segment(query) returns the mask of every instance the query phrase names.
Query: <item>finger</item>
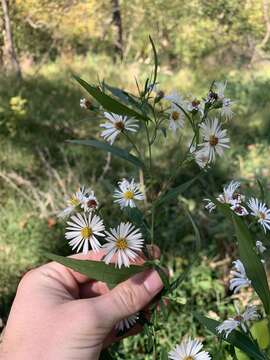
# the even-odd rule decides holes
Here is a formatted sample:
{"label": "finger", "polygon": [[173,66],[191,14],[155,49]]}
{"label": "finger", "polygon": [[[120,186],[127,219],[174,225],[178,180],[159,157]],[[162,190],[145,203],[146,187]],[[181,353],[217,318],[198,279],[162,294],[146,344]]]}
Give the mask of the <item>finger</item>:
{"label": "finger", "polygon": [[109,292],[96,298],[92,299],[80,300],[86,302],[88,301],[89,306],[94,307],[95,312],[98,319],[101,323],[108,326],[108,328],[112,328],[119,321],[128,317],[142,309],[160,292],[163,287],[163,284],[158,274],[155,270],[148,270],[143,272],[139,273],[118,285]]}

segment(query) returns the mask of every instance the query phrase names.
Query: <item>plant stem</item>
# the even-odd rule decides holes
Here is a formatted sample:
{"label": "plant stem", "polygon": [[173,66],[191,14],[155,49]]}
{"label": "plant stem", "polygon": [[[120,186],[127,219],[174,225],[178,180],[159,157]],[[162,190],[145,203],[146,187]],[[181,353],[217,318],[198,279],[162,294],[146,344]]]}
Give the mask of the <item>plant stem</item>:
{"label": "plant stem", "polygon": [[130,136],[124,131],[123,132],[123,133],[131,144],[136,152],[139,158],[141,158],[141,156],[140,152],[137,147],[136,145]]}

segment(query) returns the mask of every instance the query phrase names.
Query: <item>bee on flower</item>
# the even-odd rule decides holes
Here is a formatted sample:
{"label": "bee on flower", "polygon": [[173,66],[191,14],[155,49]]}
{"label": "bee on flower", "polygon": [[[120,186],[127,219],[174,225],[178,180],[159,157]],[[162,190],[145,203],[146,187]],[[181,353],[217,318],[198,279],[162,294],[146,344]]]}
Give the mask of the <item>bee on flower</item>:
{"label": "bee on flower", "polygon": [[129,131],[132,132],[137,132],[139,127],[138,122],[139,121],[134,118],[128,118],[127,116],[123,116],[116,114],[112,113],[104,112],[104,116],[108,121],[103,124],[99,125],[106,130],[102,131],[101,136],[112,145],[119,134]]}
{"label": "bee on flower", "polygon": [[136,183],[134,179],[131,179],[131,181],[129,181],[124,178],[122,180],[118,182],[119,189],[115,189],[114,194],[113,196],[117,199],[113,201],[117,203],[118,203],[122,209],[125,207],[129,207],[133,208],[137,206],[136,205],[135,201],[140,201],[144,200],[144,195],[141,190],[140,188],[140,184]]}
{"label": "bee on flower", "polygon": [[121,268],[123,264],[123,266],[128,267],[130,266],[130,262],[135,260],[138,256],[138,252],[142,249],[144,241],[140,230],[135,228],[135,226],[128,222],[126,223],[121,222],[116,228],[111,228],[110,232],[106,231],[106,242],[103,246],[106,256],[105,254],[104,260],[106,264],[109,264],[115,256],[115,267]]}
{"label": "bee on flower", "polygon": [[239,292],[240,289],[245,287],[249,287],[251,284],[251,282],[247,277],[245,269],[243,263],[239,259],[233,262],[234,268],[230,273],[231,277],[231,278],[229,282],[229,288],[235,293]]}
{"label": "bee on flower", "polygon": [[103,237],[105,236],[104,232],[105,228],[103,221],[99,216],[95,215],[94,216],[91,212],[82,214],[78,213],[72,216],[70,221],[67,222],[68,225],[66,229],[65,238],[69,240],[69,244],[72,248],[72,250],[76,249],[77,253],[81,251],[86,255],[91,248],[96,252],[102,247],[97,237]]}
{"label": "bee on flower", "polygon": [[227,134],[227,130],[222,129],[217,118],[212,119],[214,120],[207,119],[204,123],[200,124],[200,128],[203,141],[199,146],[204,149],[208,156],[210,162],[215,162],[216,154],[222,157],[224,150],[230,147],[229,144],[230,140]]}
{"label": "bee on flower", "polygon": [[174,360],[210,360],[211,358],[208,352],[204,351],[202,351],[203,346],[201,342],[197,339],[193,340],[190,338],[186,338],[188,339],[184,340],[172,350],[169,353],[169,359]]}
{"label": "bee on flower", "polygon": [[227,319],[216,328],[217,332],[220,334],[224,333],[225,338],[227,338],[231,332],[240,326],[243,331],[247,333],[248,326],[247,322],[259,319],[259,313],[258,315],[256,306],[248,306],[245,311],[241,314],[238,308],[236,306],[236,311],[237,313],[235,317]]}
{"label": "bee on flower", "polygon": [[251,215],[257,218],[257,222],[263,227],[265,234],[267,230],[270,230],[270,209],[268,208],[267,208],[266,204],[260,201],[256,198],[251,198],[248,202],[248,207],[249,207],[251,211]]}

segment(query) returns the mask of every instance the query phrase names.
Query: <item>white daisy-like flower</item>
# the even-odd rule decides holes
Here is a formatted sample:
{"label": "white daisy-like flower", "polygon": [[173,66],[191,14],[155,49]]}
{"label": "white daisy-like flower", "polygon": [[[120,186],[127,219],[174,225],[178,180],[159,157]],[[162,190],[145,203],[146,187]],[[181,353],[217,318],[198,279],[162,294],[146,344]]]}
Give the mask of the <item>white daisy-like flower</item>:
{"label": "white daisy-like flower", "polygon": [[71,196],[67,201],[68,206],[62,211],[58,214],[58,217],[66,217],[70,215],[81,207],[86,197],[89,193],[91,190],[86,188],[83,186],[81,186],[78,191]]}
{"label": "white daisy-like flower", "polygon": [[224,118],[228,120],[232,119],[234,112],[233,113],[231,106],[232,108],[233,102],[228,98],[224,98],[222,101],[222,106],[220,110],[220,113]]}
{"label": "white daisy-like flower", "polygon": [[144,200],[144,196],[141,190],[140,189],[140,185],[133,179],[130,181],[129,181],[125,179],[125,178],[118,182],[119,189],[114,190],[114,194],[113,196],[117,199],[113,201],[119,204],[121,208],[127,207],[131,207],[132,208],[136,207],[135,200],[139,201]]}
{"label": "white daisy-like flower", "polygon": [[116,228],[111,228],[109,233],[106,230],[106,241],[108,242],[103,245],[103,248],[106,254],[104,258],[105,263],[108,264],[110,263],[114,255],[116,256],[115,262],[115,266],[121,268],[123,264],[125,267],[129,267],[131,261],[134,261],[138,255],[138,251],[142,250],[144,240],[140,231],[140,230],[135,228],[135,226],[128,222],[126,223],[121,222]]}
{"label": "white daisy-like flower", "polygon": [[199,112],[201,116],[204,112],[204,102],[201,101],[196,98],[197,97],[191,96],[191,99],[186,101],[186,109],[190,112]]}
{"label": "white daisy-like flower", "polygon": [[81,98],[83,99],[80,99],[80,107],[84,109],[90,109],[91,107],[91,102],[85,98]]}
{"label": "white daisy-like flower", "polygon": [[139,121],[134,118],[128,118],[127,116],[123,116],[116,114],[112,113],[104,112],[104,115],[108,121],[103,124],[99,125],[106,130],[102,131],[101,136],[112,145],[119,134],[125,131],[137,132],[139,127],[138,122]]}
{"label": "white daisy-like flower", "polygon": [[94,191],[93,191],[89,189],[87,193],[83,198],[81,202],[81,206],[84,211],[86,212],[90,212],[96,210],[99,204],[99,203],[95,195]]}
{"label": "white daisy-like flower", "polygon": [[236,202],[231,206],[231,208],[234,212],[236,215],[241,216],[247,216],[249,213],[245,207]]}
{"label": "white daisy-like flower", "polygon": [[265,253],[263,252],[266,251],[266,248],[261,241],[256,241],[256,247],[259,253],[261,254]]}
{"label": "white daisy-like flower", "polygon": [[170,129],[176,134],[177,129],[179,129],[183,128],[185,120],[185,115],[183,111],[182,111],[180,107],[185,108],[185,102],[180,94],[174,91],[171,94],[164,96],[164,100],[165,99],[171,102],[171,107],[169,113],[170,113],[169,122],[169,129]]}
{"label": "white daisy-like flower", "polygon": [[172,103],[182,104],[184,102],[183,98],[177,91],[173,91],[173,92],[165,96],[164,95],[164,99],[170,101]]}
{"label": "white daisy-like flower", "polygon": [[137,314],[134,314],[125,319],[122,320],[115,325],[115,329],[118,331],[122,332],[126,330],[128,330],[133,327],[136,323],[139,317],[139,313],[135,313]]}
{"label": "white daisy-like flower", "polygon": [[199,167],[203,169],[207,167],[209,167],[209,155],[207,151],[206,152],[204,148],[197,150],[193,152],[194,157],[195,161]]}
{"label": "white daisy-like flower", "polygon": [[256,306],[248,306],[245,311],[241,314],[238,308],[236,306],[236,310],[237,314],[234,318],[230,318],[226,320],[216,328],[217,332],[220,334],[224,332],[225,334],[225,338],[227,338],[231,332],[240,326],[244,332],[247,332],[248,326],[247,327],[247,322],[251,321],[256,320],[260,317],[258,313],[257,314],[257,310]]}
{"label": "white daisy-like flower", "polygon": [[220,100],[224,99],[226,87],[227,87],[227,81],[223,82],[215,82],[214,87],[215,87],[215,91],[218,96],[219,101]]}
{"label": "white daisy-like flower", "polygon": [[201,132],[204,142],[199,145],[203,147],[208,154],[209,160],[214,162],[216,157],[216,152],[219,156],[223,156],[224,149],[231,147],[229,145],[230,140],[227,134],[227,129],[222,129],[219,123],[217,117],[212,120],[207,119],[204,123],[199,125],[201,129]]}
{"label": "white daisy-like flower", "polygon": [[232,318],[229,318],[220,324],[216,329],[219,334],[223,333],[224,331],[225,335],[225,338],[227,338],[230,333],[234,330],[240,325],[240,321],[236,319]]}
{"label": "white daisy-like flower", "polygon": [[176,345],[176,347],[171,351],[170,351],[168,355],[170,360],[210,360],[211,358],[208,352],[204,351],[202,351],[203,346],[201,342],[197,339],[191,340],[193,339],[189,338],[187,339],[182,341],[180,345]]}
{"label": "white daisy-like flower", "polygon": [[254,217],[258,218],[258,223],[263,227],[265,234],[267,230],[270,230],[270,209],[268,208],[267,207],[265,203],[261,202],[256,198],[252,198],[248,201],[248,205],[251,211],[251,215],[256,216]]}
{"label": "white daisy-like flower", "polygon": [[71,221],[66,222],[69,226],[66,227],[65,239],[69,240],[69,244],[72,248],[72,250],[76,249],[77,252],[82,251],[86,255],[91,248],[96,252],[102,247],[96,236],[103,237],[106,235],[102,232],[106,229],[105,228],[103,221],[100,217],[91,213],[89,214],[82,214],[78,213],[71,217]]}
{"label": "white daisy-like flower", "polygon": [[249,287],[251,284],[251,282],[247,277],[245,269],[243,263],[239,259],[233,262],[234,268],[230,273],[231,277],[231,278],[229,282],[229,288],[235,293],[239,292],[240,289],[245,287]]}
{"label": "white daisy-like flower", "polygon": [[217,199],[219,202],[229,204],[235,205],[234,201],[237,201],[238,203],[238,199],[240,200],[238,192],[236,195],[236,190],[241,186],[240,182],[232,180],[228,185],[223,188],[223,193],[218,196]]}

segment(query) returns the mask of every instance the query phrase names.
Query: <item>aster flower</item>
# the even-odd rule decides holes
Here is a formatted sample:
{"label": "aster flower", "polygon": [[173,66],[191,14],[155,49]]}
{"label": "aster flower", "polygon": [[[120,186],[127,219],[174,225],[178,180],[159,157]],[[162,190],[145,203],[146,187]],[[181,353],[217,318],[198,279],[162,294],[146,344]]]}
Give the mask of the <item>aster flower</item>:
{"label": "aster flower", "polygon": [[268,208],[267,207],[265,203],[261,202],[256,198],[252,198],[248,201],[248,205],[251,211],[251,215],[255,216],[258,220],[258,223],[263,227],[265,234],[267,230],[270,230],[270,209]]}
{"label": "aster flower", "polygon": [[222,101],[222,106],[220,110],[220,114],[226,119],[229,120],[233,118],[234,113],[231,108],[233,104],[233,102],[228,98],[224,98]]}
{"label": "aster flower", "polygon": [[102,219],[98,216],[91,213],[87,214],[82,214],[78,213],[71,217],[71,221],[66,222],[69,226],[66,227],[65,239],[69,240],[69,244],[72,248],[72,250],[76,249],[78,253],[82,249],[83,254],[87,254],[91,247],[94,251],[98,251],[102,246],[96,236],[103,237],[106,235],[103,232],[105,229]]}
{"label": "aster flower", "polygon": [[86,187],[82,186],[78,189],[78,191],[73,194],[67,201],[68,206],[62,211],[57,215],[60,217],[66,217],[70,215],[81,207],[86,197],[89,193],[90,190],[85,188]]}
{"label": "aster flower", "polygon": [[259,317],[256,306],[248,306],[245,311],[241,314],[238,308],[236,306],[236,310],[237,314],[234,318],[230,318],[226,320],[216,328],[217,332],[220,334],[225,333],[225,338],[227,338],[231,332],[240,326],[244,332],[247,332],[247,322],[255,320],[257,320]]}
{"label": "aster flower", "polygon": [[121,208],[128,207],[132,207],[132,208],[136,207],[135,201],[133,200],[137,200],[140,201],[144,199],[144,196],[140,189],[140,185],[134,181],[134,179],[133,178],[130,182],[124,178],[120,182],[119,180],[118,185],[120,190],[116,189],[113,196],[117,199],[113,202],[119,203],[119,204]]}
{"label": "aster flower", "polygon": [[220,100],[224,99],[226,87],[227,87],[227,81],[223,82],[215,82],[214,86],[215,88],[215,92],[217,93],[218,97],[219,101]]}
{"label": "aster flower", "polygon": [[266,248],[261,241],[256,241],[256,247],[258,251],[258,253],[263,254],[264,252],[265,250],[266,252]]}
{"label": "aster flower", "polygon": [[208,154],[209,160],[214,162],[216,157],[216,152],[219,156],[223,156],[224,149],[231,147],[229,145],[230,140],[227,136],[227,130],[221,128],[217,118],[211,120],[207,119],[205,123],[200,124],[201,132],[204,142],[199,145],[203,147]]}
{"label": "aster flower", "polygon": [[240,182],[232,180],[228,185],[223,188],[223,193],[218,196],[217,199],[219,202],[229,204],[235,205],[235,201],[237,201],[237,203],[241,201],[240,194],[238,193],[236,193],[236,191],[240,186],[241,185]]}
{"label": "aster flower", "polygon": [[209,155],[207,151],[206,152],[204,148],[197,150],[193,152],[193,154],[195,161],[199,167],[203,169],[203,168],[210,167],[208,166],[209,162]]}
{"label": "aster flower", "polygon": [[204,108],[204,102],[202,102],[193,96],[191,96],[191,99],[186,101],[186,107],[187,111],[195,113],[199,112],[201,116],[202,114],[203,116]]}
{"label": "aster flower", "polygon": [[241,216],[247,216],[249,214],[246,208],[238,203],[236,201],[231,207],[231,208],[234,212],[236,215]]}
{"label": "aster flower", "polygon": [[176,92],[174,92],[170,94],[163,98],[171,102],[170,114],[169,121],[169,127],[175,134],[177,130],[183,128],[185,119],[185,115],[183,111],[182,111],[180,107],[184,108],[185,107],[185,103],[181,95]]}
{"label": "aster flower", "polygon": [[106,230],[106,241],[108,242],[103,245],[103,248],[106,254],[104,258],[105,263],[108,264],[110,263],[114,255],[116,256],[115,266],[121,268],[123,264],[125,267],[129,267],[131,261],[134,261],[138,255],[138,251],[142,249],[144,241],[140,230],[135,228],[135,226],[128,222],[126,223],[121,222],[115,229],[111,228],[109,233]]}
{"label": "aster flower", "polygon": [[250,286],[251,282],[247,277],[245,269],[243,263],[239,259],[233,262],[234,268],[235,269],[230,272],[231,278],[229,282],[230,286],[229,285],[230,290],[231,290],[235,293],[239,292],[240,289],[246,287]]}
{"label": "aster flower", "polygon": [[202,199],[208,203],[205,205],[205,209],[209,211],[210,214],[213,210],[217,209],[216,208],[216,204],[213,203],[211,199],[206,199],[208,198],[204,199]]}
{"label": "aster flower", "polygon": [[169,352],[169,359],[174,360],[210,360],[211,358],[208,352],[204,351],[202,351],[203,346],[201,342],[197,339],[193,340],[190,338],[186,339],[188,340],[183,340],[180,345],[177,345],[173,350]]}
{"label": "aster flower", "polygon": [[139,125],[138,126],[138,121],[134,118],[128,118],[127,116],[123,116],[116,114],[112,113],[104,112],[104,115],[108,121],[103,124],[99,125],[106,130],[102,131],[101,136],[112,145],[119,134],[125,131],[137,132]]}
{"label": "aster flower", "polygon": [[136,323],[139,317],[139,313],[135,313],[137,314],[134,314],[125,319],[122,320],[115,325],[115,329],[121,332],[128,330],[133,327]]}

